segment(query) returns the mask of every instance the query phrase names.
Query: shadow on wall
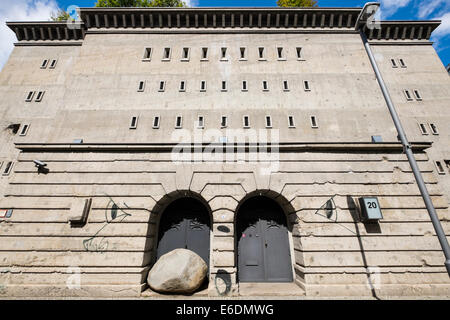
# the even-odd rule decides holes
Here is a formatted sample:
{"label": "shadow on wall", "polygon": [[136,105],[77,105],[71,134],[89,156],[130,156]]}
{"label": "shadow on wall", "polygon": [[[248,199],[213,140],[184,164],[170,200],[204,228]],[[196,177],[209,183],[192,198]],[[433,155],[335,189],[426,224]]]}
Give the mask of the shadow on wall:
{"label": "shadow on wall", "polygon": [[7,130],[11,130],[11,131],[13,135],[17,134],[18,130],[19,132],[20,124],[10,124],[9,126],[4,129]]}
{"label": "shadow on wall", "polygon": [[221,296],[226,296],[230,293],[232,286],[232,282],[231,275],[226,271],[227,270],[219,269],[214,279],[214,286],[218,295]]}
{"label": "shadow on wall", "polygon": [[[360,231],[359,227],[358,222],[361,222],[361,217],[359,212],[360,210],[356,204],[352,196],[347,195],[347,203],[352,219],[354,223],[356,234],[360,248],[360,252],[362,257],[363,264],[366,271],[367,279],[367,284],[369,285],[372,295],[375,299],[379,300],[379,297],[377,296],[375,287],[371,275],[371,271],[368,265],[367,259],[365,253],[363,242]],[[365,230],[367,234],[381,234],[381,229],[378,222],[373,223],[364,223]]]}

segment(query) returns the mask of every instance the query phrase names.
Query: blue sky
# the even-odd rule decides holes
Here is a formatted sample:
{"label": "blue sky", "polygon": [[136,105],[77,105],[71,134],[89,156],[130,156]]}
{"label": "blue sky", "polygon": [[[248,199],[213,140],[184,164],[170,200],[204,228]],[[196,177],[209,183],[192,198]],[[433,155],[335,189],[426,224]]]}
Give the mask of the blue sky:
{"label": "blue sky", "polygon": [[[444,65],[450,64],[450,0],[380,0],[381,4],[381,20],[442,20],[442,25],[433,33],[432,40],[435,48]],[[0,0],[2,3],[0,6],[0,71],[13,48],[13,44],[16,40],[14,34],[5,25],[5,21],[37,21],[48,20],[51,12],[55,12],[58,8],[67,9],[70,5],[75,5],[81,7],[93,7],[97,0]],[[207,7],[229,7],[233,6],[252,7],[267,7],[276,6],[276,0],[185,0],[190,6]],[[319,7],[361,7],[368,1],[354,0],[318,0]]]}

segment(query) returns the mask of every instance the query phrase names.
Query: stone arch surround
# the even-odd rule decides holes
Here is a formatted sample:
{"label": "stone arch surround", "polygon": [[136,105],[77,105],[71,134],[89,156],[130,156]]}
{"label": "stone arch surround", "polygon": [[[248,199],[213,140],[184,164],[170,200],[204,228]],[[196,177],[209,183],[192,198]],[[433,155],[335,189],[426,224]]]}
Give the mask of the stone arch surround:
{"label": "stone arch surround", "polygon": [[[146,248],[151,248],[151,250],[145,252],[143,261],[149,261],[147,270],[143,275],[142,280],[145,284],[148,272],[156,261],[156,255],[158,243],[159,229],[159,224],[162,217],[169,205],[180,199],[186,198],[195,200],[202,204],[205,209],[208,213],[211,227],[213,223],[213,220],[210,206],[200,194],[187,190],[176,190],[162,196],[160,200],[156,202],[151,212],[147,234],[147,241]],[[210,264],[211,266],[212,252],[212,243],[213,233],[211,228],[209,237],[210,241]]]}

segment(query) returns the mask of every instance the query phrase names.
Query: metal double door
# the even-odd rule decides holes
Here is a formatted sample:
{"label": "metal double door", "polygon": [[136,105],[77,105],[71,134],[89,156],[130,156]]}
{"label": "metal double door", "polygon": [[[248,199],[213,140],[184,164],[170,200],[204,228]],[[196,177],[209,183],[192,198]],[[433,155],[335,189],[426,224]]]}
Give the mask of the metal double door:
{"label": "metal double door", "polygon": [[157,254],[157,260],[163,255],[175,249],[184,248],[192,251],[198,254],[206,263],[209,267],[210,243],[210,220],[209,215],[205,208],[200,204],[190,199],[183,199],[177,201],[168,207],[164,212],[161,218],[159,226]]}
{"label": "metal double door", "polygon": [[249,208],[249,210],[239,215],[238,228],[238,274],[240,282],[292,282],[293,280],[291,257],[288,235],[284,213],[274,212],[278,209],[270,205],[265,208]]}

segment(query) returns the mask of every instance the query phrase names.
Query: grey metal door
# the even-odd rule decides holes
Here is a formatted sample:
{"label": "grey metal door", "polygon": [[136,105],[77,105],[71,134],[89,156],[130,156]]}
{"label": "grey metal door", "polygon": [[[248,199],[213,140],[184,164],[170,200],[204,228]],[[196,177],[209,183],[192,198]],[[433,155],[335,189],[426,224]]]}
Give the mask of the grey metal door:
{"label": "grey metal door", "polygon": [[293,282],[291,258],[289,245],[287,225],[285,216],[280,207],[273,200],[263,197],[255,197],[243,204],[238,213],[237,219],[238,243],[238,276],[240,282]]}
{"label": "grey metal door", "polygon": [[210,221],[209,214],[206,209],[201,203],[194,199],[184,198],[175,201],[166,208],[162,215],[159,226],[157,254],[157,260],[163,255],[177,248],[184,248],[195,252],[203,259],[209,267],[210,231]]}

